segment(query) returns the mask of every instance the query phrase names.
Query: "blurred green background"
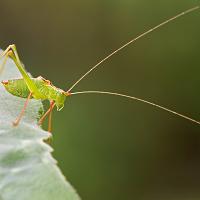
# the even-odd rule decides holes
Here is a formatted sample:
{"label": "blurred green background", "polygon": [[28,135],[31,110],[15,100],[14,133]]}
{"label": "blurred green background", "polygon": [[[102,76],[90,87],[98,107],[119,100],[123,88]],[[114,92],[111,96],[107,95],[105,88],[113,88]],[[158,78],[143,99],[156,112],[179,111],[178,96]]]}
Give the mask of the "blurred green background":
{"label": "blurred green background", "polygon": [[[77,190],[83,200],[140,200],[157,199],[168,200],[177,199],[186,200],[200,199],[200,127],[186,120],[144,104],[117,97],[90,94],[77,96],[69,98],[62,112],[53,112],[53,137],[54,156],[58,161],[58,165],[67,178]],[[194,0],[169,0],[165,1],[155,0],[151,1],[143,0],[83,0],[70,1],[62,0],[53,1],[49,0],[37,1],[17,0],[19,1],[1,1],[1,21],[0,42],[3,49],[13,42],[17,45],[20,56],[26,67],[35,77],[41,75],[52,81],[56,86],[66,89],[94,64],[113,50],[117,48],[125,42],[166,19],[184,10],[197,5],[200,1]],[[79,84],[73,91],[90,90],[105,90],[119,92],[143,98],[165,106],[199,120],[199,105],[200,95],[198,91],[200,80],[199,76],[200,70],[199,66],[200,60],[199,52],[200,42],[200,11],[196,11],[173,22],[151,34],[125,49],[110,59]]]}

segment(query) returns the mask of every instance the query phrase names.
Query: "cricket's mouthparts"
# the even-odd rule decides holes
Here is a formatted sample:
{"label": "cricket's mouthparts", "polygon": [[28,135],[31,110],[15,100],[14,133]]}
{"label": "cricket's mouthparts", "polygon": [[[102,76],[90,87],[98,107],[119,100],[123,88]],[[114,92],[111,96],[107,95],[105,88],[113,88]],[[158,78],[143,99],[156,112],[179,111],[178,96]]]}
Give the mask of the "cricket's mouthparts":
{"label": "cricket's mouthparts", "polygon": [[67,91],[68,92],[64,92],[64,93],[66,96],[70,96],[71,94],[71,93]]}

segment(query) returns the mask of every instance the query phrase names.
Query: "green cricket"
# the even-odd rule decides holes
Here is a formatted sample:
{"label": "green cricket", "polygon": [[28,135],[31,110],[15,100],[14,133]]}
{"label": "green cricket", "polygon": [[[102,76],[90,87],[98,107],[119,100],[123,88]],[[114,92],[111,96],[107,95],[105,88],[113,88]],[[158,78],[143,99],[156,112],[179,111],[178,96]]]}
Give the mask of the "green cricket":
{"label": "green cricket", "polygon": [[13,126],[17,126],[20,122],[24,114],[28,104],[29,100],[32,98],[39,100],[49,100],[50,106],[46,113],[42,116],[38,122],[39,125],[41,125],[46,117],[49,116],[48,131],[51,132],[52,110],[56,106],[59,112],[64,106],[66,98],[72,95],[93,93],[96,94],[105,94],[119,96],[138,101],[154,106],[158,108],[166,111],[183,118],[192,122],[200,125],[200,121],[198,121],[189,117],[167,108],[151,102],[136,97],[118,93],[106,91],[87,91],[71,92],[72,89],[84,78],[91,72],[108,59],[112,56],[120,51],[137,40],[145,36],[155,30],[182,16],[187,14],[200,8],[200,6],[196,6],[181,13],[167,20],[152,28],[124,44],[124,45],[114,51],[91,68],[84,74],[66,91],[56,87],[50,81],[46,79],[41,76],[34,78],[30,77],[28,73],[26,72],[22,63],[18,55],[17,50],[15,45],[9,45],[6,50],[2,53],[1,58],[5,58],[4,59],[0,68],[0,72],[2,72],[5,66],[7,59],[10,58],[14,61],[15,64],[22,76],[22,78],[18,79],[9,80],[1,81],[7,91],[13,95],[19,97],[26,99],[24,106],[19,115],[13,123]]}

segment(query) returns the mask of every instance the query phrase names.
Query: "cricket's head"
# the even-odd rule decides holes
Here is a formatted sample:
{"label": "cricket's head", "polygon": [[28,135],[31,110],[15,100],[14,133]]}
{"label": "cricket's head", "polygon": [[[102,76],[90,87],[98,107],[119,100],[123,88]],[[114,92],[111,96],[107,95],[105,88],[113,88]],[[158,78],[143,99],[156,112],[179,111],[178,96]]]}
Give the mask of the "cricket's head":
{"label": "cricket's head", "polygon": [[64,104],[67,96],[68,96],[72,95],[68,92],[61,91],[59,95],[58,93],[55,101],[58,112],[59,111],[64,107]]}

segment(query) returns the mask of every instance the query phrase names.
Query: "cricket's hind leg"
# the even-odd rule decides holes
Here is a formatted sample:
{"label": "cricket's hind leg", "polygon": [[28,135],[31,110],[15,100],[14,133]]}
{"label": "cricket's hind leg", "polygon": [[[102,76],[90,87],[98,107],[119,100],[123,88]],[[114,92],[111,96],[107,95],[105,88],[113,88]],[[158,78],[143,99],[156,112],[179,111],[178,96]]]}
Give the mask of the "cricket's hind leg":
{"label": "cricket's hind leg", "polygon": [[18,55],[16,47],[13,43],[12,45],[9,45],[6,50],[2,53],[1,57],[10,58],[14,61],[15,64],[22,76],[28,87],[30,91],[31,92],[33,93],[33,97],[40,96],[40,92],[39,92],[37,87],[36,85],[24,68],[24,66],[21,62]]}
{"label": "cricket's hind leg", "polygon": [[19,59],[16,49],[16,47],[13,43],[13,45],[9,45],[6,49],[5,52],[4,50],[0,56],[0,60],[1,58],[5,58],[4,59],[1,65],[0,66],[0,74],[2,73],[5,67],[5,65],[9,57],[10,57],[12,58],[14,54],[15,56],[15,57]]}
{"label": "cricket's hind leg", "polygon": [[[4,70],[6,63],[9,57],[9,54],[6,54],[4,57],[3,61],[0,66],[0,74],[2,74]],[[2,54],[0,57],[0,60],[3,56]]]}
{"label": "cricket's hind leg", "polygon": [[10,45],[5,49],[7,50],[4,50],[0,57],[2,57],[6,56],[10,57],[14,59],[15,57],[16,60],[20,62],[20,61],[17,51],[16,47],[13,43],[12,45]]}

